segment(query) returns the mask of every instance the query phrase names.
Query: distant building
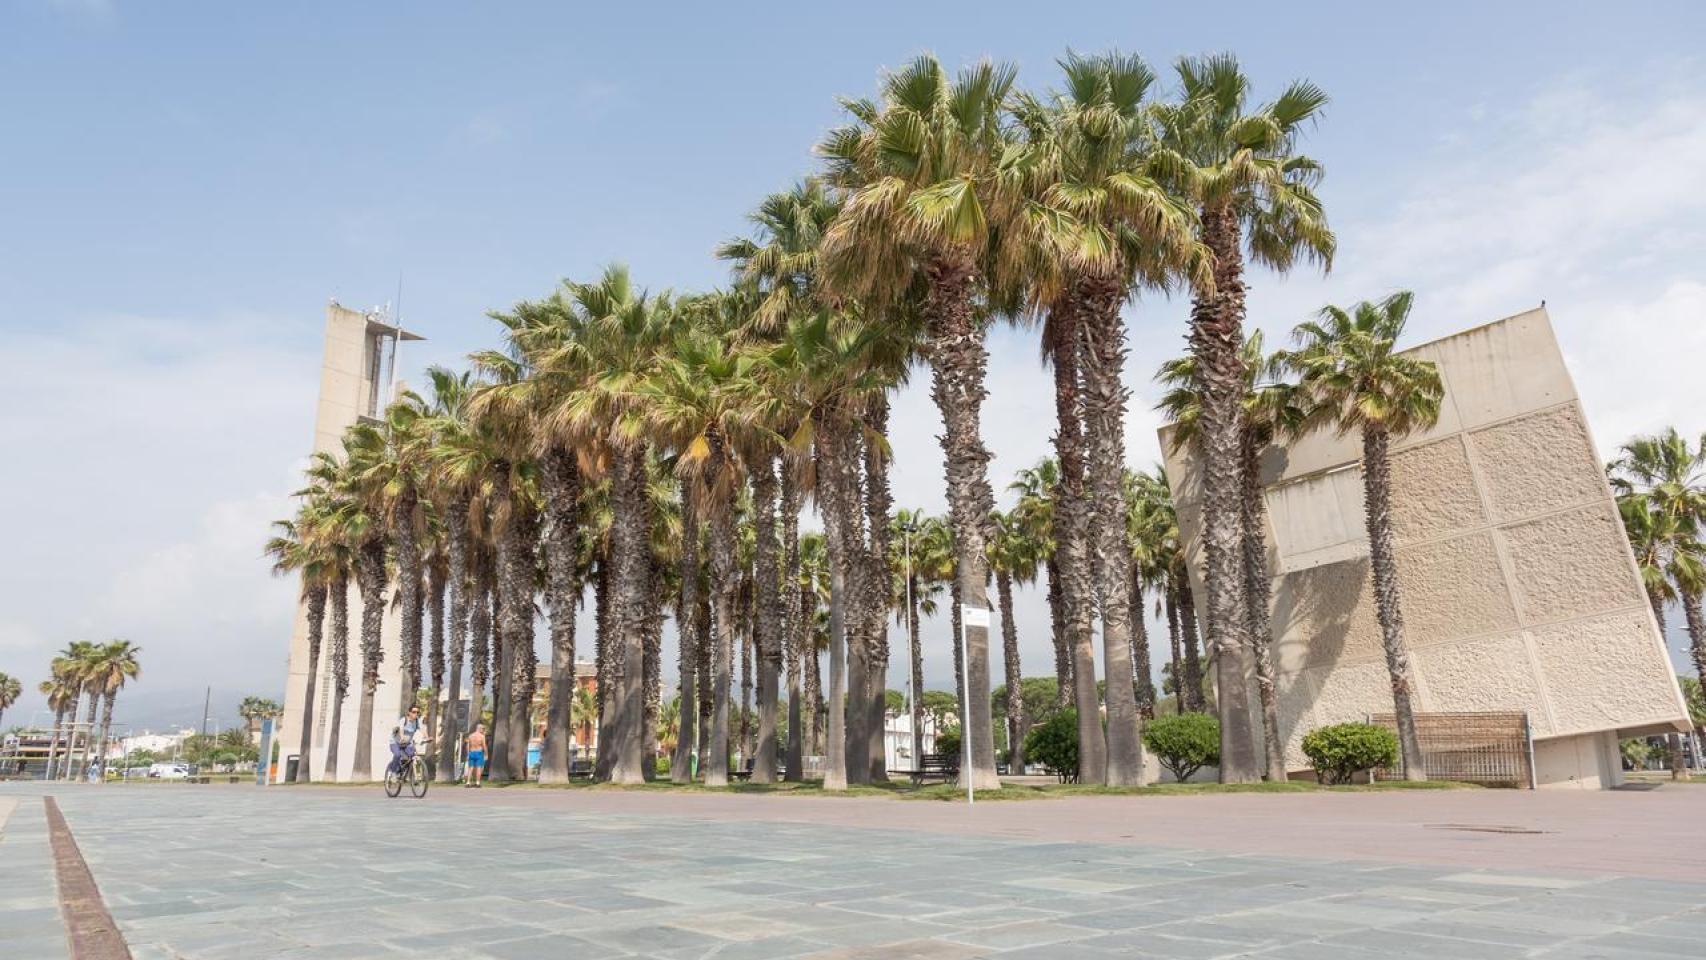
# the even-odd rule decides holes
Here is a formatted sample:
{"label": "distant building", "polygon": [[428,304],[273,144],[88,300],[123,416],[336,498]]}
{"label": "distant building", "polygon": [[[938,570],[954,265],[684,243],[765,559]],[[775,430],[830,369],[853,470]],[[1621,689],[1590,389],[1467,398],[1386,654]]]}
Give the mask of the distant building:
{"label": "distant building", "polygon": [[[1540,785],[1613,786],[1622,780],[1617,738],[1688,729],[1687,715],[1667,652],[1648,603],[1582,408],[1543,307],[1408,350],[1438,364],[1446,391],[1439,423],[1393,446],[1393,508],[1406,639],[1414,661],[1418,712],[1525,711],[1534,737],[1534,773]],[[1392,712],[1393,705],[1369,578],[1358,439],[1325,430],[1269,453],[1263,471],[1280,726],[1292,772],[1307,770],[1300,738],[1314,727]],[[1207,592],[1201,586],[1200,475],[1190,448],[1174,451],[1165,427],[1161,440],[1205,624]]]}

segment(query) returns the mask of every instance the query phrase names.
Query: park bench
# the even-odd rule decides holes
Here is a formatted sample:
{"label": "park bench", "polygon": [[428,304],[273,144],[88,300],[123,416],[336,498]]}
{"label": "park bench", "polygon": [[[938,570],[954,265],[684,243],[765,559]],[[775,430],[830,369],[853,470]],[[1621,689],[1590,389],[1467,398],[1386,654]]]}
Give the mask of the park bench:
{"label": "park bench", "polygon": [[594,763],[588,759],[575,759],[570,761],[568,774],[571,780],[584,779],[591,780],[594,775]]}
{"label": "park bench", "polygon": [[755,758],[746,758],[741,763],[738,768],[730,772],[730,778],[741,781],[750,781],[755,763]]}
{"label": "park bench", "polygon": [[915,786],[921,785],[930,780],[937,780],[947,783],[954,783],[958,781],[960,769],[960,756],[956,754],[936,754],[922,754],[918,770],[892,771],[908,775]]}

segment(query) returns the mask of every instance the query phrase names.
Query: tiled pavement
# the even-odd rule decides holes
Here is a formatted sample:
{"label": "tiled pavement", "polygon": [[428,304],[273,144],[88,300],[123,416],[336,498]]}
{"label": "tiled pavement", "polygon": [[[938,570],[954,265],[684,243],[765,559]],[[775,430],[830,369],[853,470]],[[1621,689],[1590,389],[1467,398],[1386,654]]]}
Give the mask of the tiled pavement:
{"label": "tiled pavement", "polygon": [[[808,956],[838,958],[1173,958],[1266,957],[1276,960],[1369,960],[1376,957],[1480,958],[1695,957],[1706,955],[1706,884],[1658,879],[1235,854],[1122,844],[1060,843],[797,823],[594,814],[556,807],[381,800],[349,792],[160,787],[61,789],[58,802],[136,958],[601,958],[629,956],[747,960]],[[63,938],[52,937],[54,887],[38,788],[0,786],[0,807],[19,801],[0,838],[0,958],[65,957]],[[1028,804],[1047,817],[1050,803]]]}

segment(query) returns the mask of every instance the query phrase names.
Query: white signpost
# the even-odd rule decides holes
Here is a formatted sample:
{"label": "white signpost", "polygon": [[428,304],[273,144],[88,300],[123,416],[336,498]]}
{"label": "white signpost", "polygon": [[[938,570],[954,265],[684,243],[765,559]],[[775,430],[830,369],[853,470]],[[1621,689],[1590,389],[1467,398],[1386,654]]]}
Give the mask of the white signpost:
{"label": "white signpost", "polygon": [[969,727],[972,691],[969,680],[969,653],[967,645],[967,631],[973,626],[989,629],[991,624],[991,610],[961,603],[961,633],[959,640],[961,649],[962,687],[967,693],[964,705],[966,716],[961,718],[962,762],[961,776],[966,785],[968,805],[974,804],[974,789],[972,783],[972,770],[971,753],[972,739]]}

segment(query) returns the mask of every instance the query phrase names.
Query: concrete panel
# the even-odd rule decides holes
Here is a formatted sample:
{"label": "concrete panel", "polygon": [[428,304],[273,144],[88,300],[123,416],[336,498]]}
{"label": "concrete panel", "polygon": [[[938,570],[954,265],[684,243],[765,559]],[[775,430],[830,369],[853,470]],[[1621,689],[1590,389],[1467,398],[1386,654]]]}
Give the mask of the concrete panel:
{"label": "concrete panel", "polygon": [[1418,347],[1411,354],[1439,363],[1462,429],[1469,429],[1575,399],[1575,392],[1544,309],[1536,309]]}
{"label": "concrete panel", "polygon": [[1629,650],[1644,647],[1650,622],[1647,612],[1637,607],[1620,613],[1529,630],[1560,734],[1619,728],[1674,716],[1677,708],[1674,677],[1666,665],[1653,658],[1630,657]]}
{"label": "concrete panel", "polygon": [[1644,602],[1640,587],[1629,566],[1628,549],[1620,523],[1609,501],[1499,529],[1515,575],[1520,609],[1525,623],[1541,623],[1588,615]]}
{"label": "concrete panel", "polygon": [[1394,534],[1399,542],[1433,538],[1485,524],[1485,515],[1462,439],[1454,436],[1437,442],[1408,449],[1392,456],[1392,493]]}
{"label": "concrete panel", "polygon": [[1423,678],[1429,694],[1427,709],[1439,709],[1442,704],[1455,711],[1527,711],[1536,736],[1549,735],[1545,705],[1539,685],[1532,671],[1525,644],[1519,632],[1454,644],[1435,646],[1416,651],[1413,657],[1418,674]]}
{"label": "concrete panel", "polygon": [[1283,671],[1326,666],[1345,660],[1353,661],[1383,656],[1378,622],[1375,612],[1366,558],[1314,567],[1287,574],[1277,581],[1273,617],[1276,669]]}
{"label": "concrete panel", "polygon": [[1616,736],[1609,732],[1563,737],[1535,742],[1534,747],[1536,779],[1539,787],[1547,789],[1606,789],[1623,783],[1621,763],[1615,759]]}
{"label": "concrete panel", "polygon": [[1479,430],[1469,435],[1494,514],[1494,522],[1503,523],[1602,498],[1605,490],[1598,459],[1591,446],[1577,405],[1570,404]]}
{"label": "concrete panel", "polygon": [[1345,546],[1357,552],[1366,552],[1366,527],[1363,511],[1361,471],[1353,467],[1294,480],[1269,489],[1265,494],[1276,550],[1284,570],[1290,570],[1320,562],[1343,559]]}
{"label": "concrete panel", "polygon": [[1314,690],[1314,701],[1311,707],[1314,727],[1352,721],[1364,721],[1370,713],[1391,713],[1393,705],[1389,674],[1383,661],[1345,664],[1328,669],[1313,669],[1305,672]]}
{"label": "concrete panel", "polygon": [[1448,540],[1420,544],[1398,549],[1399,582],[1406,639],[1413,648],[1465,636],[1515,628],[1518,624],[1516,612],[1489,534],[1484,531]]}

